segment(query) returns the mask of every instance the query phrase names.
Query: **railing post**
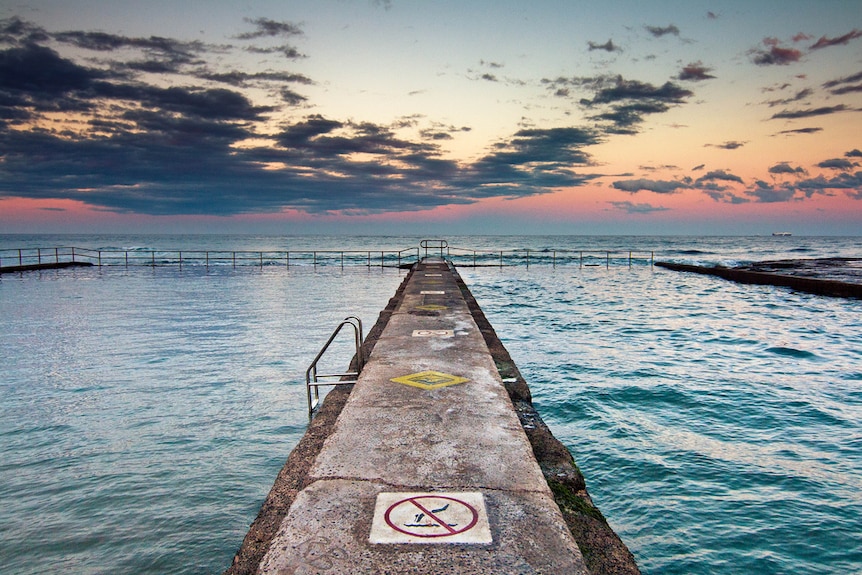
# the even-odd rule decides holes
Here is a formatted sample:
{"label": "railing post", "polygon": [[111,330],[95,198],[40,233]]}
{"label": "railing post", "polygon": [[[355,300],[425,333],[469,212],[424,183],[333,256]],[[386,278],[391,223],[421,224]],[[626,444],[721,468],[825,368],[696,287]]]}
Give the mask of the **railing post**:
{"label": "railing post", "polygon": [[526,265],[527,269],[529,269],[530,261],[529,256],[530,252],[528,248],[526,251]]}
{"label": "railing post", "polygon": [[313,265],[315,268],[317,264],[316,251],[313,251]]}
{"label": "railing post", "polygon": [[606,252],[606,269],[609,269],[609,256],[610,252]]}
{"label": "railing post", "polygon": [[290,264],[290,253],[288,250],[286,253],[286,266],[289,270]]}
{"label": "railing post", "polygon": [[580,263],[579,268],[582,269],[583,267],[583,251],[580,251]]}
{"label": "railing post", "polygon": [[367,267],[369,267],[370,269],[371,263],[370,251],[367,251]]}
{"label": "railing post", "polygon": [[385,267],[384,266],[384,253],[385,252],[381,251],[381,268]]}
{"label": "railing post", "polygon": [[58,248],[55,247],[55,263],[59,264],[59,255]]}
{"label": "railing post", "polygon": [[125,251],[125,267],[128,268],[128,251]]}
{"label": "railing post", "polygon": [[37,248],[37,263],[40,264],[41,264],[41,248]]}
{"label": "railing post", "polygon": [[629,266],[631,269],[632,265],[632,253],[633,252],[629,251]]}
{"label": "railing post", "polygon": [[101,255],[101,250],[99,250],[98,253],[98,266],[100,267],[102,266]]}
{"label": "railing post", "polygon": [[475,269],[476,265],[476,250],[473,250],[473,266]]}
{"label": "railing post", "polygon": [[503,252],[501,249],[500,254],[500,266],[502,269],[503,265]]}
{"label": "railing post", "polygon": [[155,252],[153,251],[151,251],[151,257],[152,267],[155,267]]}
{"label": "railing post", "polygon": [[182,270],[182,261],[183,263],[182,256],[182,251],[180,251],[178,252],[179,262],[179,269]]}
{"label": "railing post", "polygon": [[555,250],[551,253],[553,253],[552,258],[553,268],[557,267],[556,266],[556,250]]}
{"label": "railing post", "polygon": [[259,257],[260,267],[262,271],[263,263],[263,257],[262,252],[259,252]]}
{"label": "railing post", "polygon": [[75,262],[75,249],[73,246],[71,249],[71,254],[72,262]]}
{"label": "railing post", "polygon": [[654,251],[651,251],[651,266],[655,265],[654,264]]}
{"label": "railing post", "polygon": [[341,268],[343,271],[344,267],[344,253],[345,252],[341,251]]}
{"label": "railing post", "polygon": [[23,266],[22,249],[20,248],[19,247],[18,252],[19,266]]}

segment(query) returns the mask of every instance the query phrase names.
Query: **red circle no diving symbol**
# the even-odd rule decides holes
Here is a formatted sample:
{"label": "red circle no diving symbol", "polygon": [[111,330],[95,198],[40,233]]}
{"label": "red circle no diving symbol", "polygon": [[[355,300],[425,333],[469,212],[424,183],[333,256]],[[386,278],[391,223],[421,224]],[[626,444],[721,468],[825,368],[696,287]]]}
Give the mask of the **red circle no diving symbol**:
{"label": "red circle no diving symbol", "polygon": [[479,518],[479,513],[473,506],[461,500],[446,496],[425,495],[406,498],[393,504],[386,510],[384,517],[385,521],[393,530],[412,536],[426,538],[448,537],[466,532],[475,526]]}

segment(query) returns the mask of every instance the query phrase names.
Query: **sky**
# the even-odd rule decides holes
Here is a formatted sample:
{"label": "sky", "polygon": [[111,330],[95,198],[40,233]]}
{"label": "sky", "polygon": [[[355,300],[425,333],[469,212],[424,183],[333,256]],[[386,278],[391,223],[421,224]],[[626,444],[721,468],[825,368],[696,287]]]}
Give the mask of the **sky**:
{"label": "sky", "polygon": [[0,233],[154,232],[159,233],[541,234],[746,235],[787,231],[801,235],[862,235],[862,3],[858,0],[625,1],[315,0],[177,1],[0,0]]}

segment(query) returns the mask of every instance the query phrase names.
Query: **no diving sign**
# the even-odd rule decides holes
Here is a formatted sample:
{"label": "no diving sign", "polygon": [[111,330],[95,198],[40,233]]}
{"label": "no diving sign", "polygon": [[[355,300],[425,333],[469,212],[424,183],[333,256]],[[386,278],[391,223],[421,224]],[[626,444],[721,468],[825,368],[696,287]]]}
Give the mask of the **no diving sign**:
{"label": "no diving sign", "polygon": [[460,492],[456,493],[380,493],[377,498],[369,542],[376,543],[461,543],[486,544],[493,542],[482,492]]}

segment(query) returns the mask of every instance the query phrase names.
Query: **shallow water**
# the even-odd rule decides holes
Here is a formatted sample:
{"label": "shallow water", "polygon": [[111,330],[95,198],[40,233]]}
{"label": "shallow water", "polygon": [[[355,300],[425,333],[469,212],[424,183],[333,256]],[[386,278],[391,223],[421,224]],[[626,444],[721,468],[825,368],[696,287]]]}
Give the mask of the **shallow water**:
{"label": "shallow water", "polygon": [[535,405],[556,435],[570,448],[587,479],[588,488],[606,517],[630,547],[644,573],[823,573],[858,572],[862,567],[862,349],[862,310],[858,301],[817,297],[764,286],[742,286],[714,278],[643,269],[500,272],[460,270],[465,280],[531,386]]}
{"label": "shallow water", "polygon": [[[357,268],[340,271],[186,271],[140,268],[129,270],[69,270],[3,278],[0,288],[1,345],[4,367],[0,413],[0,554],[7,573],[218,573],[226,568],[281,466],[307,425],[304,378],[306,366],[340,320],[354,312],[372,323],[403,277],[403,271]],[[324,371],[340,371],[352,353],[348,339],[339,338]]]}
{"label": "shallow water", "polygon": [[[0,278],[0,342],[4,366],[0,389],[0,556],[8,573],[219,573],[227,567],[287,455],[306,429],[304,370],[341,318],[357,313],[369,329],[405,274],[394,269],[357,266],[205,268],[167,266],[68,270],[5,275]],[[539,411],[574,454],[603,513],[633,551],[644,573],[859,573],[862,566],[862,367],[860,302],[800,294],[781,288],[739,285],[716,278],[667,271],[641,263],[580,268],[575,262],[554,267],[531,252],[531,267],[458,268],[530,384]],[[476,238],[449,240],[475,249],[655,249],[663,258],[698,263],[859,254],[859,238]],[[113,237],[77,238],[61,245],[163,247],[167,249],[340,249],[399,249],[419,242],[408,238]],[[330,361],[339,371],[352,351],[343,340]],[[33,245],[54,246],[49,238],[30,238]],[[0,237],[2,248],[22,239]]]}

